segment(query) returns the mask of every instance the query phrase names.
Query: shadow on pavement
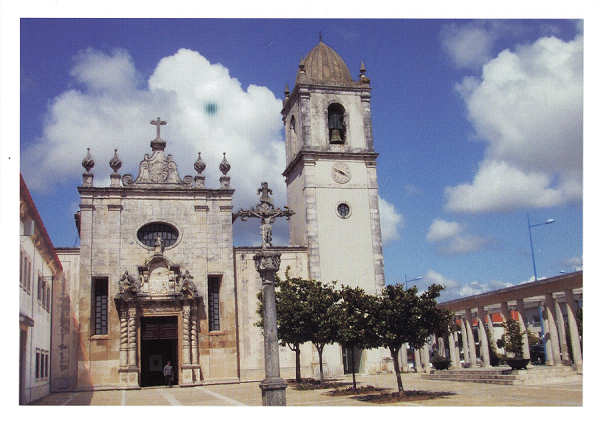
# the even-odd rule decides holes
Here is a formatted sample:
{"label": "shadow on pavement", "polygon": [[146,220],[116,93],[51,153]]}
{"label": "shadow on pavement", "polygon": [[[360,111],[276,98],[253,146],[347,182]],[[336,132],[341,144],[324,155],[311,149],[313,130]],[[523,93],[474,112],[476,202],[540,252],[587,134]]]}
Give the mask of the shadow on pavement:
{"label": "shadow on pavement", "polygon": [[401,402],[408,402],[428,400],[442,398],[446,398],[457,394],[453,392],[442,392],[420,391],[404,391],[402,394],[397,392],[393,393],[386,392],[377,394],[357,395],[350,398],[360,401],[378,404]]}

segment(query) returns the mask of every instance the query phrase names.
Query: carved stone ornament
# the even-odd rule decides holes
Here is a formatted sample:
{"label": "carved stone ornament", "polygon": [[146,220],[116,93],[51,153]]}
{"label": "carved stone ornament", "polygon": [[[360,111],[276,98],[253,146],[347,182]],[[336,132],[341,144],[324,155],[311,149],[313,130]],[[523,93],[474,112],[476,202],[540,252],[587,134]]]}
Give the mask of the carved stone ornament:
{"label": "carved stone ornament", "polygon": [[82,162],[82,166],[85,168],[87,173],[90,173],[90,170],[94,167],[95,163],[90,153],[90,149],[89,146],[87,149],[87,153]]}
{"label": "carved stone ornament", "polygon": [[178,291],[181,296],[186,297],[194,297],[198,296],[197,289],[193,281],[193,277],[187,269],[182,277],[181,275],[180,279],[180,284],[178,287]]}
{"label": "carved stone ornament", "polygon": [[202,161],[201,156],[201,152],[198,152],[198,157],[195,163],[194,164],[194,168],[199,176],[200,176],[206,167],[206,164]]}
{"label": "carved stone ornament", "polygon": [[126,270],[120,279],[119,284],[119,292],[123,299],[130,299],[135,297],[139,293],[141,286],[140,280],[133,277],[129,275],[128,271]]}
{"label": "carved stone ornament", "polygon": [[118,173],[118,170],[121,168],[122,164],[122,163],[117,154],[117,149],[115,149],[113,158],[109,161],[109,165],[113,170],[114,173]]}
{"label": "carved stone ornament", "polygon": [[275,252],[261,251],[254,256],[255,265],[256,269],[259,273],[266,272],[278,272],[280,265],[280,254]]}
{"label": "carved stone ornament", "polygon": [[223,155],[223,159],[220,164],[219,168],[223,175],[226,175],[229,171],[231,167],[225,157],[226,153],[224,151]]}
{"label": "carved stone ornament", "polygon": [[133,184],[184,184],[178,173],[176,162],[173,160],[171,155],[165,156],[164,151],[156,150],[151,155],[145,154],[144,159],[140,162],[139,169],[139,173],[137,178],[133,183],[127,174],[123,178],[124,185]]}

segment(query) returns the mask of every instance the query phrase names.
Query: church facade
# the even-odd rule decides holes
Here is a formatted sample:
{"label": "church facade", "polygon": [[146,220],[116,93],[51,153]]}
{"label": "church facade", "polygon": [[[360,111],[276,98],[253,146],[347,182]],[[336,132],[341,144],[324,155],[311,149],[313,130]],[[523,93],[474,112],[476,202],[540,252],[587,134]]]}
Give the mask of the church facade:
{"label": "church facade", "polygon": [[[197,175],[180,177],[175,160],[167,151],[167,144],[160,136],[160,127],[166,123],[158,118],[150,122],[158,128],[149,153],[144,155],[136,175],[118,173],[122,165],[116,151],[109,164],[113,170],[108,187],[94,186],[94,160],[89,151],[82,164],[86,170],[79,190],[80,210],[75,216],[81,247],[57,249],[69,288],[71,314],[75,316],[78,331],[69,335],[76,368],[75,380],[63,379],[78,389],[135,388],[161,384],[163,365],[170,360],[175,368],[175,383],[185,385],[250,381],[264,379],[263,336],[257,326],[257,295],[262,285],[252,257],[261,247],[233,247],[234,191],[228,174],[230,170],[225,154],[219,167],[222,175],[219,188],[206,188],[203,173],[206,165],[199,156],[194,165]],[[290,246],[272,247],[281,253],[280,278],[287,269],[292,276],[359,285],[372,294],[384,287],[382,244],[379,216],[376,159],[371,128],[370,83],[362,64],[358,79],[354,81],[343,59],[330,47],[320,41],[300,63],[293,91],[286,89],[282,112],[286,143],[286,169],[282,171],[286,181],[288,205],[294,212],[290,220]],[[376,372],[385,367],[381,349],[356,354],[332,344],[323,351],[326,375],[338,375],[347,371],[348,355],[359,356],[360,372]],[[302,346],[301,362],[303,377],[318,374],[318,356],[310,343]],[[283,346],[279,349],[282,377],[294,377],[295,354]]]}

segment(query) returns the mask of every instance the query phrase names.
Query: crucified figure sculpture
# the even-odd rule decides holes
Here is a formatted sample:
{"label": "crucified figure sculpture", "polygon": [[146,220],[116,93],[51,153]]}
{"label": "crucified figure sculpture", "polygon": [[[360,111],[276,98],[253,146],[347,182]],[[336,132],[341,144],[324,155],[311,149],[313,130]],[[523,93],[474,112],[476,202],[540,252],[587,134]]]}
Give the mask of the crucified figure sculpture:
{"label": "crucified figure sculpture", "polygon": [[272,225],[277,217],[286,217],[289,221],[289,217],[295,213],[286,206],[282,209],[274,207],[272,200],[269,194],[272,194],[272,190],[268,188],[268,182],[262,182],[260,187],[257,192],[260,196],[260,201],[256,206],[248,210],[241,209],[236,213],[233,214],[233,222],[239,217],[242,221],[246,221],[248,218],[252,217],[260,219],[261,221],[262,248],[270,248],[272,245]]}

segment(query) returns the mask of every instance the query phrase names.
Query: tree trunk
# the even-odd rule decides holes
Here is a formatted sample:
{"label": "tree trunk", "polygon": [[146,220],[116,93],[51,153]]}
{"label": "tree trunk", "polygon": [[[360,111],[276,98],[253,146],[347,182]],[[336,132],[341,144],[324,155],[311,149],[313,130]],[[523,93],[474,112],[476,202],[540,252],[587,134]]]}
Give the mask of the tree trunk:
{"label": "tree trunk", "polygon": [[354,361],[354,347],[352,347],[350,351],[351,353],[351,365],[353,381],[353,389],[356,390],[355,368]]}
{"label": "tree trunk", "polygon": [[296,361],[296,382],[298,383],[302,381],[301,374],[300,355],[300,347],[298,343],[295,347]]}
{"label": "tree trunk", "polygon": [[316,345],[319,357],[320,377],[320,381],[323,382],[324,378],[323,367],[322,354],[324,346],[325,345]]}
{"label": "tree trunk", "polygon": [[398,388],[399,392],[402,393],[404,392],[400,371],[400,366],[398,360],[399,349],[394,349],[390,348],[390,350],[393,360],[394,369],[396,376]]}

